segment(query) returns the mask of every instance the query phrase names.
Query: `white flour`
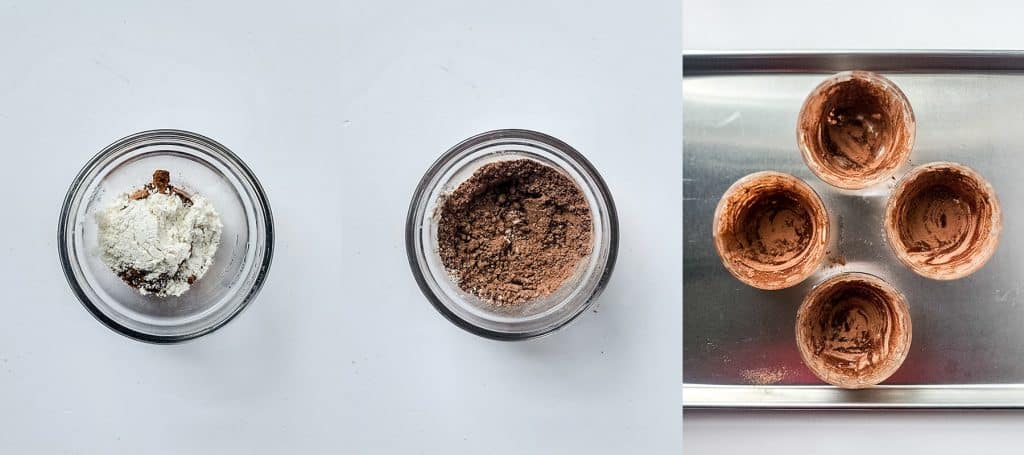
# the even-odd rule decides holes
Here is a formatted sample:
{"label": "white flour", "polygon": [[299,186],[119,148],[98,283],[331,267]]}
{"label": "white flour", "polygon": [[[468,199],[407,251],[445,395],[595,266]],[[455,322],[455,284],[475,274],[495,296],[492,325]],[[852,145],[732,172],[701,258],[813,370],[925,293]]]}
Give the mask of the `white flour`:
{"label": "white flour", "polygon": [[107,209],[97,214],[101,257],[105,264],[142,294],[153,294],[159,296],[179,296],[190,288],[191,283],[203,277],[212,263],[214,255],[219,245],[222,228],[220,217],[208,200],[199,196],[191,196],[192,204],[187,204],[177,195],[156,192],[142,199],[133,199],[127,194],[123,194]]}

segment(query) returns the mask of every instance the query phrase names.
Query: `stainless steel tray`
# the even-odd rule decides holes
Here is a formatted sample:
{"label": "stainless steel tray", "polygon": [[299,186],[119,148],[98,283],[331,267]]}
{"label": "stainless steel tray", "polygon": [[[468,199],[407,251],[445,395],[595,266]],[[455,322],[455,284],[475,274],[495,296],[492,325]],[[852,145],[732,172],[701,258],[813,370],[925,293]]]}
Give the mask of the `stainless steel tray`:
{"label": "stainless steel tray", "polygon": [[[683,407],[822,408],[1024,408],[1024,243],[1018,234],[1024,227],[1024,53],[1007,52],[837,53],[688,53],[683,57],[684,149],[684,286]],[[897,178],[914,165],[940,160],[957,161],[978,170],[995,187],[1004,211],[1004,229],[997,253],[984,268],[964,279],[948,282],[929,281],[904,268],[889,249],[882,228],[883,209],[894,180],[860,192],[833,189],[810,173],[802,161],[796,145],[795,121],[803,99],[828,74],[851,69],[873,70],[888,76],[902,88],[914,107],[918,130],[910,164],[899,171]],[[760,291],[740,283],[726,272],[714,250],[711,236],[712,214],[720,196],[734,180],[758,170],[779,170],[804,178],[822,197],[833,214],[837,235],[831,256],[845,259],[845,265],[827,263],[803,284],[783,291]],[[804,295],[815,284],[840,271],[862,271],[877,274],[904,292],[910,305],[914,332],[911,351],[901,369],[883,385],[869,390],[847,391],[823,385],[802,363],[794,341],[794,315]]]}

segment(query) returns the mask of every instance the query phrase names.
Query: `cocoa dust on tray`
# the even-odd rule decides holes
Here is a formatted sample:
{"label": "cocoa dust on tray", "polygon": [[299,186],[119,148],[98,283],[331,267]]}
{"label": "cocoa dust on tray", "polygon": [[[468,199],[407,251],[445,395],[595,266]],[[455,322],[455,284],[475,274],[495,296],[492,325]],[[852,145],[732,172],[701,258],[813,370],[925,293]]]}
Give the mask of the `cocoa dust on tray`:
{"label": "cocoa dust on tray", "polygon": [[480,168],[441,203],[438,229],[439,254],[443,264],[461,288],[486,302],[500,306],[514,306],[551,294],[573,273],[578,263],[592,252],[592,220],[590,208],[582,192],[574,182],[554,168],[526,159],[489,163]]}

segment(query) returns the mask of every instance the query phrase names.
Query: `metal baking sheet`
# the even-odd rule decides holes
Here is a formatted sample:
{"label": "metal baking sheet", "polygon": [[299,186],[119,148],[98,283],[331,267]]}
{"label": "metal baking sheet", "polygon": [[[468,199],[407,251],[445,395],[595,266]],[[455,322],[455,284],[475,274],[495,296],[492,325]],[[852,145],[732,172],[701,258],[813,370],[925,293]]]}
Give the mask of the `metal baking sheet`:
{"label": "metal baking sheet", "polygon": [[[831,53],[686,53],[683,58],[684,150],[684,290],[683,407],[798,408],[1024,408],[1024,242],[1019,234],[1024,228],[1024,53],[1010,52],[918,53],[837,52]],[[899,84],[911,102],[917,119],[917,136],[909,164],[897,173],[896,179],[914,166],[943,159],[969,165],[987,178],[996,190],[1004,211],[1004,228],[998,250],[986,266],[967,278],[944,283],[923,278],[901,266],[887,244],[882,227],[883,209],[895,179],[865,190],[848,191],[831,188],[806,169],[796,145],[796,117],[806,95],[829,74],[852,69],[876,70]],[[800,176],[818,192],[832,213],[835,233],[830,259],[812,277],[796,287],[779,291],[760,291],[735,280],[723,267],[712,244],[712,213],[722,193],[738,178],[758,170],[776,170]],[[874,273],[903,291],[912,310],[913,346],[902,368],[880,387],[848,392],[824,385],[802,363],[794,339],[795,315],[800,302],[813,285],[844,270]]]}

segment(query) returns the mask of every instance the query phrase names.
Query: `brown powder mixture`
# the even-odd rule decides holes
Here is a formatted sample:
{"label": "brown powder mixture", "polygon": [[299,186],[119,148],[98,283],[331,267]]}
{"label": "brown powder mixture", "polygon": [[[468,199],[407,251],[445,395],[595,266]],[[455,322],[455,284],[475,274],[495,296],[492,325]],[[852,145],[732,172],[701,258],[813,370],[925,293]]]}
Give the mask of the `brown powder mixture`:
{"label": "brown powder mixture", "polygon": [[832,277],[817,286],[808,294],[797,313],[796,339],[803,361],[821,380],[843,388],[865,388],[882,382],[895,372],[903,362],[911,345],[912,327],[908,306],[900,293],[879,278],[861,273],[844,273]]}
{"label": "brown powder mixture", "polygon": [[974,209],[970,206],[970,201],[948,187],[939,185],[924,189],[912,198],[907,209],[901,234],[910,252],[925,252],[946,249],[955,249],[960,245],[969,241],[978,224],[977,217],[973,216]]}
{"label": "brown powder mixture", "polygon": [[814,354],[831,368],[844,371],[853,376],[868,374],[889,355],[895,322],[884,296],[870,287],[848,286],[827,297],[819,310],[817,322],[811,329],[811,340]]}
{"label": "brown powder mixture", "polygon": [[753,262],[768,265],[781,265],[793,260],[806,250],[812,234],[811,217],[806,208],[795,196],[785,192],[778,192],[759,200],[742,214],[741,227],[742,231],[736,238],[743,255]]}
{"label": "brown powder mixture", "polygon": [[462,289],[489,303],[501,306],[519,305],[531,300],[549,295],[572,275],[578,263],[592,252],[592,220],[589,206],[583,194],[573,181],[553,168],[528,159],[489,163],[479,169],[441,203],[438,230],[439,253],[443,264]]}
{"label": "brown powder mixture", "polygon": [[886,207],[885,230],[890,245],[900,260],[917,273],[929,278],[947,280],[965,277],[978,269],[995,253],[1002,227],[1000,205],[992,187],[978,174],[965,166],[947,162],[935,162],[914,169],[901,180],[890,197]]}
{"label": "brown powder mixture", "polygon": [[874,184],[889,176],[906,161],[913,146],[916,130],[914,115],[906,96],[895,84],[881,76],[870,72],[855,71],[847,73],[841,73],[827,79],[817,86],[806,99],[797,120],[798,143],[804,158],[812,172],[831,185],[847,189],[860,189]]}
{"label": "brown powder mixture", "polygon": [[855,173],[868,172],[877,167],[884,154],[895,144],[899,118],[894,111],[899,110],[892,100],[888,100],[883,89],[861,79],[852,79],[837,86],[827,94],[831,97],[824,107],[820,121],[821,129],[821,140],[826,158],[836,170]]}
{"label": "brown powder mixture", "polygon": [[895,214],[898,218],[898,234],[904,248],[924,264],[940,265],[966,261],[977,252],[980,238],[986,230],[985,221],[988,217],[987,203],[977,183],[961,173],[951,170],[942,170],[925,174],[912,181],[906,195],[896,202]]}

